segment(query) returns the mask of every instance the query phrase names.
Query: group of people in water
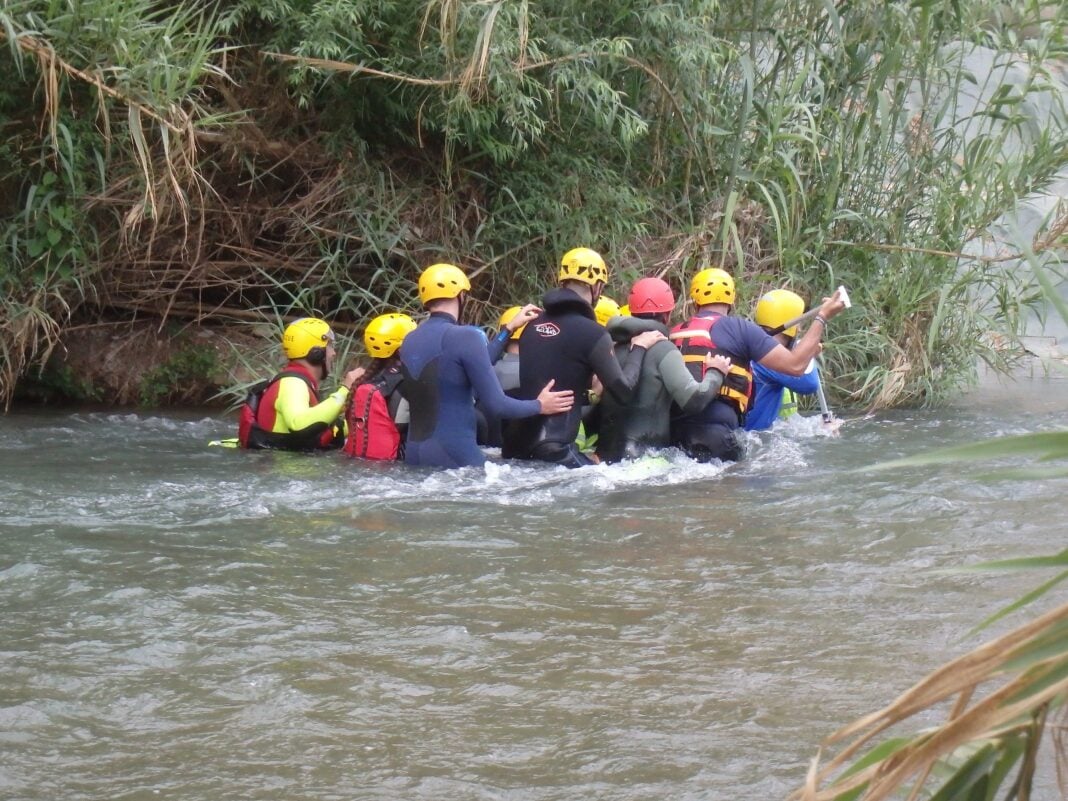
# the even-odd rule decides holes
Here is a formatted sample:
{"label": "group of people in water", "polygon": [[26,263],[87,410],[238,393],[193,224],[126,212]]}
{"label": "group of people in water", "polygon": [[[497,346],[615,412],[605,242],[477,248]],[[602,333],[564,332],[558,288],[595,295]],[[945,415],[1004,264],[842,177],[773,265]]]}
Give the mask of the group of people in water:
{"label": "group of people in water", "polygon": [[320,384],[332,372],[336,355],[333,332],[324,320],[305,317],[286,326],[282,343],[288,363],[281,372],[255,389],[242,409],[239,436],[241,446],[305,451],[340,447],[353,457],[405,460],[408,464],[444,468],[483,465],[483,446],[500,446],[503,458],[543,461],[573,467],[638,457],[648,450],[676,446],[699,461],[741,459],[745,450],[738,431],[766,428],[797,405],[793,395],[816,392],[820,386],[815,361],[827,323],[846,307],[838,292],[823,301],[803,336],[797,333],[805,302],[789,289],[772,290],[757,302],[754,322],[731,314],[736,298],[732,276],[720,268],[701,269],[688,288],[694,316],[671,328],[676,299],[670,284],[654,276],[635,282],[622,309],[602,294],[610,276],[604,260],[595,250],[580,246],[562,256],[556,288],[546,293],[541,304],[510,308],[500,317],[499,332],[490,338],[478,327],[461,324],[471,283],[463,271],[450,263],[426,267],[418,281],[419,300],[429,315],[419,324],[406,314],[392,313],[373,318],[363,334],[371,365],[346,371],[334,393],[321,397]]}

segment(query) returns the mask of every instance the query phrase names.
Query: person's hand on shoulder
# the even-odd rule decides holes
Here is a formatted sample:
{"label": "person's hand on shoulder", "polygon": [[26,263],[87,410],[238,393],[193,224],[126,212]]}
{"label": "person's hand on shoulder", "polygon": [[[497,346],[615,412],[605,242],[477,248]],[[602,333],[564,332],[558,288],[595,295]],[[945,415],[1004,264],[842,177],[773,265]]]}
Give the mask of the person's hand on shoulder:
{"label": "person's hand on shoulder", "polygon": [[667,338],[659,331],[646,331],[631,338],[630,343],[632,347],[638,347],[647,349],[658,342]]}
{"label": "person's hand on shoulder", "polygon": [[536,398],[541,406],[540,413],[544,415],[551,415],[568,411],[574,406],[574,394],[571,390],[551,391],[556,381],[551,379]]}
{"label": "person's hand on shoulder", "polygon": [[341,383],[342,386],[351,391],[352,387],[364,376],[366,372],[365,368],[358,367],[345,373]]}
{"label": "person's hand on shoulder", "polygon": [[725,376],[728,374],[731,366],[731,358],[721,355],[713,355],[710,353],[706,355],[704,362],[706,369],[714,369],[719,371]]}

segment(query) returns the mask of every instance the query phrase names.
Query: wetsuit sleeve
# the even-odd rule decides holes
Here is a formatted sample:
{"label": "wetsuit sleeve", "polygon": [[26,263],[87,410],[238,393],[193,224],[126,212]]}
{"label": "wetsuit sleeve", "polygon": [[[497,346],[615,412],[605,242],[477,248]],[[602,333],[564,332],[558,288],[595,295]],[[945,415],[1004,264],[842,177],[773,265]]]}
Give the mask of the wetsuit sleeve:
{"label": "wetsuit sleeve", "polygon": [[496,364],[501,358],[504,352],[505,347],[510,337],[510,333],[506,328],[502,328],[501,332],[487,341],[487,348],[491,365]]}
{"label": "wetsuit sleeve", "polygon": [[281,418],[289,432],[301,431],[317,423],[332,424],[341,414],[348,396],[348,390],[342,387],[312,407],[309,402],[309,389],[307,384],[296,376],[285,376],[280,379],[275,408],[277,416]]}
{"label": "wetsuit sleeve", "polygon": [[717,396],[724,380],[723,374],[715,369],[709,369],[701,381],[697,382],[687,368],[680,351],[673,346],[670,350],[666,349],[658,365],[661,378],[667,391],[672,399],[685,414],[693,414],[699,412]]}
{"label": "wetsuit sleeve", "polygon": [[801,376],[792,376],[772,370],[762,365],[754,364],[754,375],[759,375],[763,381],[779,385],[800,394],[812,394],[818,391],[819,383],[817,368],[814,359]]}
{"label": "wetsuit sleeve", "polygon": [[616,360],[611,337],[606,331],[595,343],[590,353],[589,360],[590,366],[601,382],[606,392],[610,392],[619,403],[627,403],[640,375],[645,348],[631,347],[622,362]]}
{"label": "wetsuit sleeve", "polygon": [[519,400],[508,397],[504,392],[490,362],[488,348],[484,346],[484,339],[476,332],[458,331],[457,336],[464,338],[459,342],[462,365],[478,399],[487,413],[499,418],[508,419],[527,417],[539,414],[542,409],[538,400]]}

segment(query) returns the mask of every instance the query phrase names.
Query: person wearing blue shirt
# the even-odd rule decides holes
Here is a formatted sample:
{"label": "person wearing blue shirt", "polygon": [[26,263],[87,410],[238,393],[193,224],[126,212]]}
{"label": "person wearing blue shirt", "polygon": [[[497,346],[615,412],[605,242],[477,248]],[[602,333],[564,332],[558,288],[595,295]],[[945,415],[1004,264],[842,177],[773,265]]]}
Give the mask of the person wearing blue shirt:
{"label": "person wearing blue shirt", "polygon": [[[803,374],[796,376],[778,372],[759,363],[753,364],[753,398],[745,417],[745,429],[749,431],[767,430],[778,419],[783,419],[796,412],[796,395],[807,395],[817,393],[820,385],[816,361],[812,358]],[[805,310],[804,301],[797,294],[785,289],[776,289],[765,294],[758,302],[754,315],[755,322],[782,345],[791,349],[798,330],[797,325],[781,330],[784,324],[801,316]]]}
{"label": "person wearing blue shirt", "polygon": [[791,350],[771,337],[754,322],[730,315],[735,299],[735,285],[732,277],[720,268],[707,268],[698,272],[691,281],[690,296],[696,308],[694,316],[672,330],[671,338],[682,353],[684,361],[697,380],[704,376],[703,363],[708,353],[730,357],[731,365],[718,396],[697,414],[684,414],[673,421],[672,440],[690,456],[700,461],[714,460],[735,461],[744,457],[744,443],[736,434],[744,425],[753,395],[754,365],[759,365],[785,375],[802,376],[812,359],[818,354],[823,330],[828,321],[844,309],[845,305],[838,292],[825,299],[813,324]]}

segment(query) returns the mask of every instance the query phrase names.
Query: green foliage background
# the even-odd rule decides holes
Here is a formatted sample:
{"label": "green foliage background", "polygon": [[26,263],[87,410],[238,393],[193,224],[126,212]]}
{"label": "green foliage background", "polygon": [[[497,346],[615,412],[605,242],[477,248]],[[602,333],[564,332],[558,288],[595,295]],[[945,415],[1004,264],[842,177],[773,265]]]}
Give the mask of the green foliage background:
{"label": "green foliage background", "polygon": [[[605,252],[614,272],[610,293],[619,298],[638,274],[662,274],[682,292],[692,271],[714,263],[734,272],[743,293],[739,310],[770,286],[788,285],[814,301],[840,283],[848,285],[858,309],[837,321],[825,359],[840,394],[873,407],[938,401],[971,377],[977,356],[1004,366],[1005,351],[991,347],[990,331],[1010,342],[1034,293],[1026,274],[995,259],[962,259],[961,249],[1068,162],[1068,128],[1049,66],[1066,55],[1064,3],[843,0],[736,2],[629,0],[246,0],[232,4],[10,0],[0,10],[0,69],[13,78],[0,88],[0,286],[0,397],[8,398],[17,378],[45,359],[71,321],[150,318],[256,322],[318,312],[352,332],[368,314],[414,307],[413,279],[425,264],[448,259],[474,272],[484,323],[504,306],[531,299],[550,282],[558,254],[581,243]],[[1030,250],[1056,250],[1064,227],[1057,218]],[[975,112],[956,105],[962,93],[980,97]],[[978,52],[992,65],[987,75],[970,69]],[[1037,125],[1034,107],[1052,109]]]}

